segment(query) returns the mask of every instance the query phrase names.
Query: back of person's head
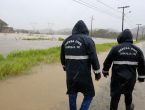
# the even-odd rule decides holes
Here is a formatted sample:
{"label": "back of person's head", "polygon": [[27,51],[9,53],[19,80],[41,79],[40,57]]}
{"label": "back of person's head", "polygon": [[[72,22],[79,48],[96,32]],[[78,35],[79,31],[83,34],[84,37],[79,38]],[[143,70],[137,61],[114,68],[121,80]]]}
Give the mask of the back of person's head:
{"label": "back of person's head", "polygon": [[133,43],[133,36],[130,30],[128,29],[126,29],[122,32],[121,32],[117,39],[117,41],[120,45],[120,43],[128,42]]}
{"label": "back of person's head", "polygon": [[75,25],[72,31],[72,34],[84,34],[89,35],[89,31],[86,25],[83,20],[79,20]]}

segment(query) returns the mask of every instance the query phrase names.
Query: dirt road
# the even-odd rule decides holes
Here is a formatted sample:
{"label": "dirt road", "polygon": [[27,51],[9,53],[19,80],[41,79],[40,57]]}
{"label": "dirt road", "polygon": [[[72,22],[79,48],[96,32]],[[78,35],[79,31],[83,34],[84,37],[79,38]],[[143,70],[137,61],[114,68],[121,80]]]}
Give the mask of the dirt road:
{"label": "dirt road", "polygon": [[[60,64],[53,64],[49,65],[42,65],[34,67],[30,72],[32,74],[19,76],[14,78],[10,78],[7,80],[0,81],[0,110],[68,110],[68,101],[66,93],[65,95],[66,90],[65,77],[65,73],[62,69]],[[96,95],[90,108],[90,110],[109,110],[109,104],[110,100],[109,93],[109,88],[110,78],[104,79],[106,78],[102,78],[99,82],[95,81],[94,82],[95,87],[96,91]],[[135,88],[134,97],[134,101],[136,105],[136,109],[134,110],[144,110],[145,108],[144,106],[145,102],[145,83],[141,84],[137,83]],[[107,53],[99,54],[99,59],[102,63]],[[123,96],[122,99],[119,105],[119,110],[126,110],[124,109]],[[82,98],[82,94],[79,94],[78,106],[79,106]],[[92,73],[93,78],[94,80],[94,76]]]}

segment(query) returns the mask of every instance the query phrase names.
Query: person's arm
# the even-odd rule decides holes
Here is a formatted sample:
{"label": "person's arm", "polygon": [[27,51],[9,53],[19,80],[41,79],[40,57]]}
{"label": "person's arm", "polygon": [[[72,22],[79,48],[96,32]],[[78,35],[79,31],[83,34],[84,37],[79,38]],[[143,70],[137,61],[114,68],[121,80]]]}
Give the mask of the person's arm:
{"label": "person's arm", "polygon": [[61,63],[64,70],[65,72],[65,53],[64,48],[64,44],[62,44],[61,48],[60,57]]}
{"label": "person's arm", "polygon": [[101,78],[100,64],[99,63],[96,51],[96,49],[94,41],[91,39],[89,39],[88,48],[88,52],[89,58],[91,62],[92,68],[95,75],[95,79],[98,80]]}
{"label": "person's arm", "polygon": [[105,77],[109,76],[109,70],[112,64],[113,59],[114,57],[115,51],[114,47],[113,47],[106,58],[103,64],[103,68],[102,72],[104,76]]}
{"label": "person's arm", "polygon": [[138,70],[138,81],[140,82],[144,82],[145,78],[145,62],[143,53],[140,49],[140,54],[139,58],[137,72]]}

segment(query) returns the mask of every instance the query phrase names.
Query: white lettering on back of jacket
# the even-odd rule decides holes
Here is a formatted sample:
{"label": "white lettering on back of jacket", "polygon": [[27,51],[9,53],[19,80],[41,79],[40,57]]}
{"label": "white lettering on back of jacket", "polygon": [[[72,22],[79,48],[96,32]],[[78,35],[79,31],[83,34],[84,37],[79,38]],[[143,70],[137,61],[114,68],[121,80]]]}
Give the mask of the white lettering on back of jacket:
{"label": "white lettering on back of jacket", "polygon": [[131,55],[136,56],[138,52],[137,51],[137,50],[132,47],[122,47],[124,48],[120,48],[118,51],[120,55]]}
{"label": "white lettering on back of jacket", "polygon": [[82,43],[80,41],[76,40],[70,40],[65,43],[65,48],[68,49],[80,49],[82,45]]}

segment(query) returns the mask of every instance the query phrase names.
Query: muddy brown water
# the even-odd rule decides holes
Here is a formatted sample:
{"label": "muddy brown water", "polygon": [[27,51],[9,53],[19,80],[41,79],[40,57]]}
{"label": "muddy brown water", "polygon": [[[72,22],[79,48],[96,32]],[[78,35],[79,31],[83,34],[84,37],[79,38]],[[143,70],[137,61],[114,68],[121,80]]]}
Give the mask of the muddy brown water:
{"label": "muddy brown water", "polygon": [[[42,64],[41,65],[34,67],[31,71],[27,72],[31,74],[29,74],[10,78],[9,79],[0,81],[0,110],[68,110],[68,98],[66,94],[64,93],[66,92],[65,73],[62,69],[61,65],[59,64],[49,64],[51,65],[44,64],[46,65]],[[106,78],[108,79],[102,77],[102,79],[98,82],[94,80],[94,84],[96,92],[96,96],[95,96],[91,105],[90,110],[109,110],[110,96],[110,78]],[[133,95],[133,99],[135,104],[135,110],[144,110],[145,108],[144,103],[145,105],[145,83],[138,83],[137,81]],[[125,110],[124,99],[123,95],[119,104],[119,110]],[[101,62],[101,66],[105,58],[108,53],[106,52],[99,55],[99,61]],[[79,95],[78,100],[78,108],[79,108],[83,97],[80,93]],[[145,51],[145,44],[143,44],[142,47],[143,51]],[[94,79],[94,75],[92,74],[93,79]]]}
{"label": "muddy brown water", "polygon": [[[42,34],[35,35],[31,35],[31,36],[28,34],[0,34],[0,54],[6,55],[11,52],[14,51],[21,50],[38,49],[44,49],[52,47],[60,46],[62,43],[62,41],[59,41],[57,40],[59,37],[64,38],[68,37],[68,35],[40,35]],[[98,38],[94,39],[95,43],[108,43],[113,42],[116,40],[109,39],[105,39]],[[28,38],[49,38],[53,39],[51,41],[49,40],[24,40],[22,39],[26,39]]]}
{"label": "muddy brown water", "polygon": [[[60,64],[54,64],[46,65],[42,64],[33,68],[29,73],[31,73],[31,74],[10,78],[6,80],[0,81],[0,110],[69,110],[68,107],[68,98],[66,94],[66,86],[65,79],[66,75],[62,68]],[[96,96],[95,96],[91,105],[90,110],[109,110],[110,96],[110,87],[109,89],[110,82],[110,78],[106,78],[108,79],[102,77],[103,78],[99,81],[94,80],[94,84],[96,92]],[[133,92],[134,98],[134,102],[136,106],[136,110],[144,110],[145,96],[145,83],[140,84],[137,82],[134,93]],[[124,99],[123,95],[119,104],[119,110],[125,110]],[[107,52],[99,55],[99,58],[100,62],[103,62],[105,56],[106,57]],[[80,93],[79,95],[78,100],[78,108],[79,108],[83,97]],[[94,76],[92,73],[93,80]]]}

